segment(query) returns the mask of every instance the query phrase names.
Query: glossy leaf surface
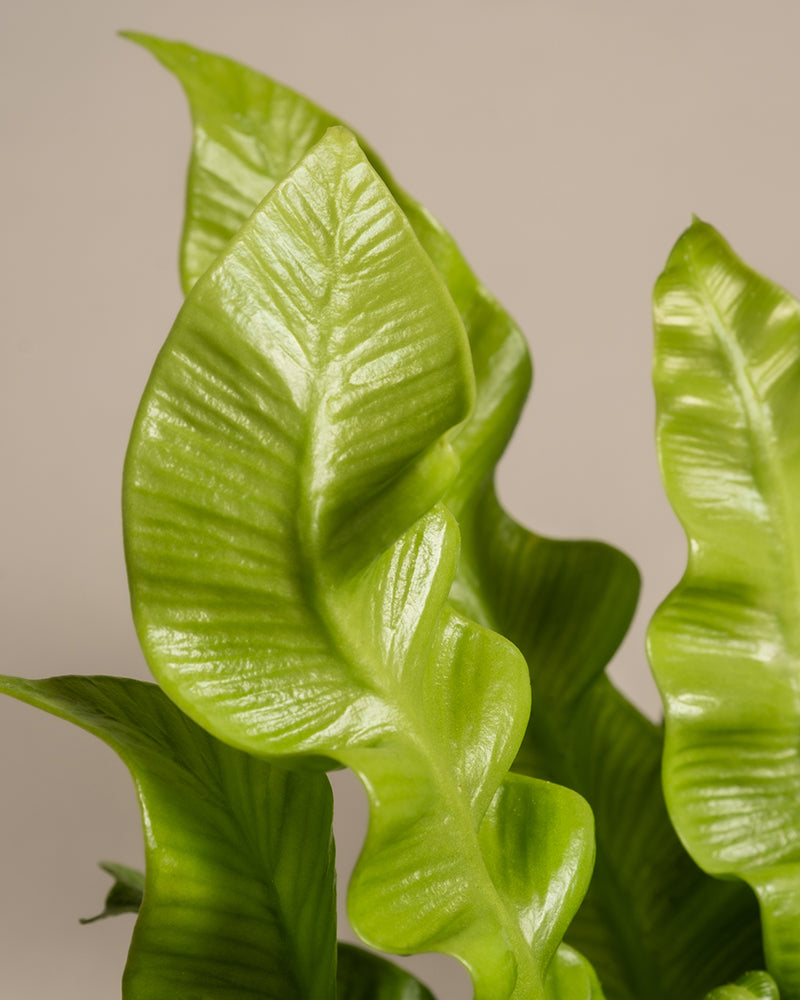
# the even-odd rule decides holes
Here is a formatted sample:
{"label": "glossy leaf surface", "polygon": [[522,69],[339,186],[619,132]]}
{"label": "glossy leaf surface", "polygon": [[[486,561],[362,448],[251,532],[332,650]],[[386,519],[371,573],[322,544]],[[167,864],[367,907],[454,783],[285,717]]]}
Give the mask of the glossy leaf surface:
{"label": "glossy leaf surface", "polygon": [[666,705],[665,792],[674,823],[698,863],[712,874],[743,877],[755,890],[761,903],[767,964],[785,1000],[800,997],[800,639],[797,610],[800,603],[800,309],[792,297],[745,266],[713,228],[698,221],[679,240],[656,287],[655,309],[659,457],[667,493],[689,539],[689,559],[684,577],[653,618],[648,636],[650,659]]}
{"label": "glossy leaf surface", "polygon": [[[545,865],[534,871],[526,854],[500,860],[501,845],[522,845],[526,795],[547,810],[549,799],[529,780],[500,786],[527,721],[529,690],[524,662],[510,643],[456,615],[446,602],[458,558],[458,531],[450,514],[435,503],[456,471],[446,434],[467,415],[473,391],[468,343],[451,299],[396,203],[347,132],[332,130],[271,193],[191,293],[155,368],[134,430],[126,468],[126,535],[135,615],[149,664],[171,696],[224,740],[264,756],[332,758],[356,770],[367,788],[372,808],[369,836],[349,889],[350,920],[367,941],[387,951],[443,950],[460,958],[472,972],[478,997],[541,996],[544,972],[587,882],[592,854],[590,814],[575,796],[563,791],[583,821],[577,831],[554,814]],[[548,912],[524,912],[504,896],[503,866],[515,862],[522,881],[515,891],[536,896]],[[574,890],[549,896],[541,883],[549,877]]]}
{"label": "glossy leaf surface", "polygon": [[332,1000],[336,995],[336,924],[333,853],[331,836],[332,796],[325,775],[289,773],[223,745],[179,712],[155,685],[117,678],[68,677],[34,681],[0,677],[0,691],[82,726],[113,747],[131,771],[142,811],[147,868],[142,908],[135,928],[123,982],[124,1000],[174,1000],[175,996],[201,995],[208,1000]]}
{"label": "glossy leaf surface", "polygon": [[[445,499],[461,521],[465,547],[451,594],[455,602],[470,615],[513,638],[529,659],[534,695],[532,719],[516,767],[561,782],[586,794],[597,815],[600,852],[589,896],[569,934],[593,958],[614,997],[689,995],[762,961],[757,941],[758,914],[745,891],[715,883],[697,871],[676,839],[664,809],[658,776],[662,736],[601,675],[629,623],[638,593],[638,575],[628,559],[606,545],[549,541],[523,530],[500,509],[491,486],[492,470],[513,430],[530,385],[530,362],[525,342],[512,320],[475,278],[449,234],[396,184],[371,151],[370,160],[386,181],[457,304],[469,338],[477,392],[472,414],[452,441],[462,466]],[[185,46],[141,36],[136,38],[178,76],[188,95],[195,124],[188,213],[182,249],[182,268],[189,285],[232,235],[282,169],[334,120],[330,113],[244,66]],[[261,172],[261,185],[238,183],[240,150],[247,150],[248,179]],[[685,943],[702,927],[712,953],[705,956]],[[220,157],[205,135],[213,133],[228,149]],[[618,818],[633,811],[637,820],[626,827]],[[201,204],[216,206],[202,216]]]}
{"label": "glossy leaf surface", "polygon": [[508,518],[488,487],[462,522],[464,565],[463,601],[480,620],[511,638],[526,657],[531,673],[533,704],[530,723],[514,768],[561,783],[581,793],[591,803],[596,819],[597,857],[590,891],[566,938],[592,960],[608,997],[629,1000],[699,996],[712,987],[764,962],[759,943],[758,912],[750,893],[742,886],[711,879],[697,868],[678,841],[666,812],[660,786],[662,733],[622,697],[603,672],[632,614],[638,587],[637,571],[618,551],[596,543],[554,541],[531,534]]}
{"label": "glossy leaf surface", "polygon": [[[187,206],[180,256],[183,290],[187,293],[274,185],[303,157],[331,126],[345,123],[298,93],[233,60],[180,43],[129,32],[126,37],[142,45],[178,78],[187,95],[193,120],[193,140],[187,186]],[[467,330],[478,393],[469,419],[452,440],[460,461],[460,472],[447,501],[455,513],[502,453],[530,384],[531,366],[526,341],[512,319],[474,275],[451,236],[429,212],[398,186],[380,159],[361,137],[358,143],[390,191],[446,285]]]}

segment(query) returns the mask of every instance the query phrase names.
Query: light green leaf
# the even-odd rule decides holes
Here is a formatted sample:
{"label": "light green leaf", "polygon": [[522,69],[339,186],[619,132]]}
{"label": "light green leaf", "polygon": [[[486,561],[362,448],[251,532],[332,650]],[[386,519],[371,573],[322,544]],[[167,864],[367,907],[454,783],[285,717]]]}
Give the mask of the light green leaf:
{"label": "light green leaf", "polygon": [[561,945],[549,970],[546,982],[546,1000],[604,1000],[604,994],[594,970],[584,957],[567,945]]}
{"label": "light green leaf", "polygon": [[654,616],[648,635],[649,655],[666,706],[665,792],[672,819],[696,861],[711,874],[742,877],[756,890],[762,909],[767,966],[785,1000],[800,997],[800,714],[800,574],[800,308],[795,299],[745,266],[711,227],[696,221],[678,242],[655,289],[655,312],[659,458],[668,495],[689,539],[689,560],[683,579]]}
{"label": "light green leaf", "polygon": [[336,931],[333,850],[331,836],[332,796],[324,774],[291,774],[223,745],[184,716],[154,685],[114,677],[67,677],[36,681],[1,677],[0,691],[75,723],[108,743],[126,763],[134,780],[143,818],[147,869],[142,907],[135,928],[123,982],[124,1000],[172,1000],[176,996],[202,995],[205,1000],[331,1000],[335,997]]}
{"label": "light green leaf", "polygon": [[[274,185],[309,151],[331,126],[344,122],[298,93],[233,60],[183,44],[136,33],[124,34],[148,50],[177,77],[187,94],[193,122],[193,142],[187,182],[187,208],[179,256],[184,292],[188,292]],[[461,506],[499,458],[515,424],[531,380],[531,364],[525,340],[515,323],[474,275],[452,238],[435,218],[397,185],[387,169],[361,136],[358,143],[394,197],[444,281],[466,328],[478,390],[471,415],[452,440],[461,463],[458,481],[451,486],[447,503],[458,517]]]}
{"label": "light green leaf", "polygon": [[637,571],[620,552],[598,543],[555,541],[528,533],[502,511],[489,485],[462,517],[461,603],[480,621],[508,636],[527,657],[533,691],[531,720],[514,768],[573,788],[588,799],[596,817],[597,857],[590,891],[566,938],[593,962],[609,998],[631,1000],[696,996],[760,963],[758,911],[745,887],[710,879],[697,868],[678,841],[665,810],[660,784],[662,738],[659,729],[637,712],[610,683],[603,672],[633,613],[638,587]]}
{"label": "light green leaf", "polygon": [[145,882],[145,877],[142,872],[120,864],[111,862],[100,862],[100,868],[109,874],[115,880],[106,897],[103,911],[94,917],[80,919],[81,924],[89,924],[108,917],[128,913],[137,913],[141,906]]}
{"label": "light green leaf", "polygon": [[746,974],[739,978],[735,983],[716,988],[706,995],[705,1000],[780,1000],[780,995],[774,981],[767,973],[755,971]]}
{"label": "light green leaf", "polygon": [[[492,471],[514,427],[530,383],[530,363],[524,340],[510,318],[475,278],[451,238],[432,217],[397,186],[373,152],[369,154],[449,288],[469,335],[477,392],[473,413],[452,441],[462,466],[445,499],[461,521],[467,541],[451,594],[457,605],[490,626],[512,636],[529,658],[535,695],[533,716],[516,766],[563,782],[587,795],[597,814],[600,852],[592,890],[569,935],[596,961],[615,997],[635,997],[661,988],[665,997],[710,985],[762,960],[756,943],[757,913],[745,891],[706,879],[687,858],[667,819],[658,779],[662,735],[617,693],[601,673],[629,624],[638,590],[638,576],[629,561],[609,547],[585,543],[555,542],[526,533],[500,510],[490,484]],[[313,103],[247,68],[189,47],[140,36],[136,37],[179,77],[188,95],[195,124],[188,213],[182,252],[183,268],[191,283],[236,230],[261,195],[334,119]],[[712,954],[704,955],[688,943],[702,927]],[[638,801],[637,822],[628,828],[619,821],[621,805],[632,811]],[[246,150],[248,183],[239,183],[241,150]],[[497,602],[498,581],[514,579]]]}
{"label": "light green leaf", "polygon": [[[658,781],[662,735],[613,689],[602,672],[630,623],[638,591],[638,576],[630,561],[610,547],[590,543],[556,542],[527,533],[500,509],[491,486],[492,471],[516,423],[530,384],[530,362],[524,340],[510,318],[475,278],[452,239],[432,217],[398,187],[377,158],[369,154],[449,288],[469,335],[477,392],[474,410],[452,442],[462,466],[445,499],[462,524],[464,549],[452,591],[453,601],[470,615],[513,638],[528,658],[535,696],[533,714],[516,767],[564,783],[586,795],[597,814],[600,850],[592,889],[568,936],[593,958],[614,998],[682,995],[705,988],[763,960],[757,942],[758,915],[746,891],[708,879],[689,861],[667,818]],[[306,99],[233,62],[179,45],[138,37],[181,80],[189,98],[195,126],[188,215],[182,254],[185,269],[199,273],[255,206],[254,192],[268,189],[287,165],[334,118]],[[231,188],[240,195],[214,242],[204,238],[214,227],[196,206],[227,204]],[[237,150],[246,149],[252,161],[281,165],[261,169],[263,187],[238,184]],[[225,156],[209,155],[216,147],[203,136],[211,132],[228,148]],[[691,943],[701,931],[709,947],[706,955]]]}
{"label": "light green leaf", "polygon": [[[467,415],[473,392],[468,343],[451,298],[394,200],[347,132],[333,129],[266,198],[188,297],[149,383],[133,434],[126,467],[126,536],[135,616],[149,664],[170,695],[220,738],[259,755],[334,759],[357,772],[372,802],[369,836],[349,889],[350,918],[364,940],[386,951],[439,950],[455,955],[471,970],[478,998],[541,997],[546,967],[583,890],[591,867],[591,826],[585,820],[557,872],[560,887],[575,882],[574,892],[544,893],[547,865],[535,873],[525,854],[499,861],[504,843],[522,844],[523,799],[540,795],[536,783],[510,779],[514,794],[498,791],[527,722],[529,690],[524,662],[510,643],[456,615],[446,602],[458,559],[458,530],[449,512],[435,504],[455,470],[447,436]],[[502,866],[515,863],[546,912],[525,915],[503,895]]]}

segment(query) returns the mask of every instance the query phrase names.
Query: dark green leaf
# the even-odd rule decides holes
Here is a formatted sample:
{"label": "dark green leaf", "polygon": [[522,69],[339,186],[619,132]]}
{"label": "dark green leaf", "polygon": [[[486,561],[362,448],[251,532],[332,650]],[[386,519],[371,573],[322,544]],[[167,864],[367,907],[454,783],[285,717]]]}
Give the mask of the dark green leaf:
{"label": "dark green leaf", "polygon": [[179,712],[155,685],[107,677],[66,677],[32,682],[3,676],[0,691],[73,722],[104,740],[119,754],[133,775],[144,823],[147,872],[142,906],[135,928],[123,982],[124,1000],[171,1000],[201,995],[206,1000],[332,1000],[335,996],[335,900],[330,787],[324,774],[290,774],[221,744]]}
{"label": "dark green leaf", "polygon": [[[339,119],[296,92],[232,60],[185,45],[137,33],[125,35],[145,47],[178,78],[188,97],[193,123],[193,140],[187,187],[187,207],[180,256],[183,286],[186,293],[222,250],[269,191],[286,174]],[[378,156],[361,137],[359,143],[376,171],[386,184],[445,283],[467,331],[479,393],[469,419],[454,438],[454,448],[462,463],[458,481],[451,489],[447,502],[455,514],[502,453],[530,384],[531,368],[526,342],[513,320],[476,278],[455,243],[438,221],[398,186]]]}
{"label": "dark green leaf", "polygon": [[137,913],[141,906],[145,882],[145,877],[142,872],[117,863],[109,862],[101,862],[99,866],[113,878],[114,882],[106,897],[103,911],[94,917],[80,919],[81,924],[89,924],[101,919],[125,913]]}
{"label": "dark green leaf", "polygon": [[762,962],[757,909],[744,887],[716,882],[698,870],[676,838],[664,807],[660,784],[661,732],[622,697],[602,673],[633,614],[639,580],[634,566],[615,549],[595,543],[552,541],[526,532],[503,512],[489,487],[462,519],[462,603],[480,620],[511,638],[527,658],[533,690],[531,719],[515,768],[567,785],[585,796],[596,814],[597,858],[590,892],[566,937],[594,963],[608,998],[630,1000],[701,996],[706,990]]}

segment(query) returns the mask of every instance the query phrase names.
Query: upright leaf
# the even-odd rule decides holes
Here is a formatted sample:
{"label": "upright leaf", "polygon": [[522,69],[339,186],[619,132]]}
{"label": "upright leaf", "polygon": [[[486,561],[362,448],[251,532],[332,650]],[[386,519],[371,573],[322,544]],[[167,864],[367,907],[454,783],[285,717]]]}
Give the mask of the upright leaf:
{"label": "upright leaf", "polygon": [[[762,960],[756,942],[759,917],[746,893],[704,877],[686,857],[667,818],[658,781],[662,735],[611,686],[602,673],[629,624],[638,591],[638,573],[626,557],[606,545],[545,540],[517,526],[499,506],[491,483],[493,470],[515,426],[530,384],[531,368],[525,340],[511,318],[474,276],[452,238],[424,208],[398,187],[374,152],[367,156],[386,183],[445,282],[466,327],[476,381],[476,401],[469,418],[451,440],[462,465],[445,501],[461,522],[464,546],[451,597],[460,609],[514,639],[529,660],[534,695],[532,716],[516,768],[568,784],[586,796],[597,814],[599,853],[591,892],[569,935],[596,962],[613,997],[633,1000],[643,994],[668,997],[698,992]],[[181,257],[185,286],[189,288],[280,176],[335,119],[308,99],[232,61],[176,43],[133,35],[179,78],[188,96],[195,128]],[[686,943],[702,927],[709,955]],[[621,806],[636,812],[636,823],[627,828],[619,820]]]}
{"label": "upright leaf", "polygon": [[333,1000],[336,996],[336,922],[330,786],[323,774],[292,774],[224,745],[185,717],[155,685],[112,677],[66,677],[35,681],[0,676],[0,691],[75,723],[101,738],[119,754],[131,772],[142,811],[147,868],[142,906],[136,923],[123,982],[123,1000],[169,1000],[196,995],[208,1000]]}
{"label": "upright leaf", "polygon": [[430,991],[409,973],[379,956],[352,945],[340,943],[338,951],[338,964],[337,975],[339,1000],[435,1000]]}
{"label": "upright leaf", "polygon": [[753,887],[761,903],[767,964],[784,1000],[800,997],[800,621],[800,309],[795,299],[745,266],[712,227],[696,221],[678,242],[657,285],[655,295],[656,358],[654,374],[657,398],[659,458],[668,495],[690,541],[685,576],[654,616],[648,637],[650,659],[666,705],[665,792],[672,819],[696,861],[709,873],[742,878]]}
{"label": "upright leaf", "polygon": [[[235,61],[180,43],[131,32],[124,35],[147,49],[178,78],[187,95],[193,121],[193,141],[187,181],[187,206],[180,252],[180,267],[184,292],[188,292],[273,186],[317,143],[330,126],[345,123],[295,91]],[[451,488],[448,504],[458,515],[460,498],[467,497],[502,453],[530,384],[531,368],[526,342],[513,320],[474,276],[451,236],[432,215],[399,187],[380,159],[359,136],[359,144],[401,208],[419,240],[444,281],[466,328],[479,391],[470,418],[453,439],[461,464],[459,482]]]}
{"label": "upright leaf", "polygon": [[762,963],[757,909],[745,887],[710,879],[695,866],[677,839],[666,812],[660,786],[662,735],[610,684],[603,671],[632,614],[639,582],[634,568],[619,552],[597,543],[556,541],[535,536],[513,522],[502,510],[489,486],[463,519],[462,600],[481,621],[508,636],[526,656],[531,673],[533,701],[530,723],[514,768],[567,785],[587,797],[596,819],[597,857],[591,888],[566,938],[592,960],[609,999],[699,997],[713,986]]}
{"label": "upright leaf", "polygon": [[[347,132],[332,130],[270,193],[189,296],[149,382],[133,434],[126,467],[126,537],[135,617],[150,666],[171,696],[225,741],[265,756],[332,758],[356,770],[368,790],[372,811],[368,839],[350,886],[350,919],[367,941],[387,951],[442,950],[462,959],[474,978],[478,998],[543,997],[545,971],[585,887],[592,861],[591,816],[582,801],[564,789],[557,810],[546,786],[518,779],[500,785],[526,725],[529,692],[524,661],[508,642],[458,616],[446,603],[458,559],[458,531],[450,514],[436,503],[456,471],[448,438],[468,413],[473,387],[468,344],[452,300],[396,203]],[[550,834],[541,867],[533,865],[522,831],[534,812]],[[525,907],[507,896],[506,866],[517,866]]]}

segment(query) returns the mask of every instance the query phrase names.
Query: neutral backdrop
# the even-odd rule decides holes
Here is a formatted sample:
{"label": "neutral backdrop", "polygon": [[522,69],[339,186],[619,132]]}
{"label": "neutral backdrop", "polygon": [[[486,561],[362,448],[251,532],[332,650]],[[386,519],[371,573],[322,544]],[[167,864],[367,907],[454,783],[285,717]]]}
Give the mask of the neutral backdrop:
{"label": "neutral backdrop", "polygon": [[[682,572],[686,543],[662,495],[653,445],[650,301],[652,284],[692,211],[717,225],[748,261],[791,289],[800,287],[800,130],[800,5],[794,0],[672,0],[668,3],[577,0],[260,0],[139,0],[73,0],[69,3],[5,1],[0,7],[1,339],[0,503],[1,671],[29,676],[76,672],[147,676],[129,618],[120,526],[120,470],[130,424],[149,368],[180,304],[176,263],[190,131],[183,93],[150,56],[114,35],[122,27],[162,34],[234,56],[294,86],[355,124],[391,166],[398,180],[447,224],[478,273],[516,317],[529,337],[536,367],[535,390],[499,477],[502,498],[518,519],[544,534],[607,539],[632,555],[645,577],[639,614],[610,674],[651,716],[660,711],[642,647],[646,621]],[[5,1000],[106,1000],[117,995],[132,917],[81,928],[76,919],[99,910],[107,882],[94,865],[101,857],[141,864],[140,825],[128,772],[101,743],[57,720],[6,699],[0,702],[0,995]],[[337,777],[337,827],[343,880],[357,853],[365,816],[361,792],[347,777]],[[467,976],[449,960],[424,958],[414,964],[444,999],[471,996]]]}

